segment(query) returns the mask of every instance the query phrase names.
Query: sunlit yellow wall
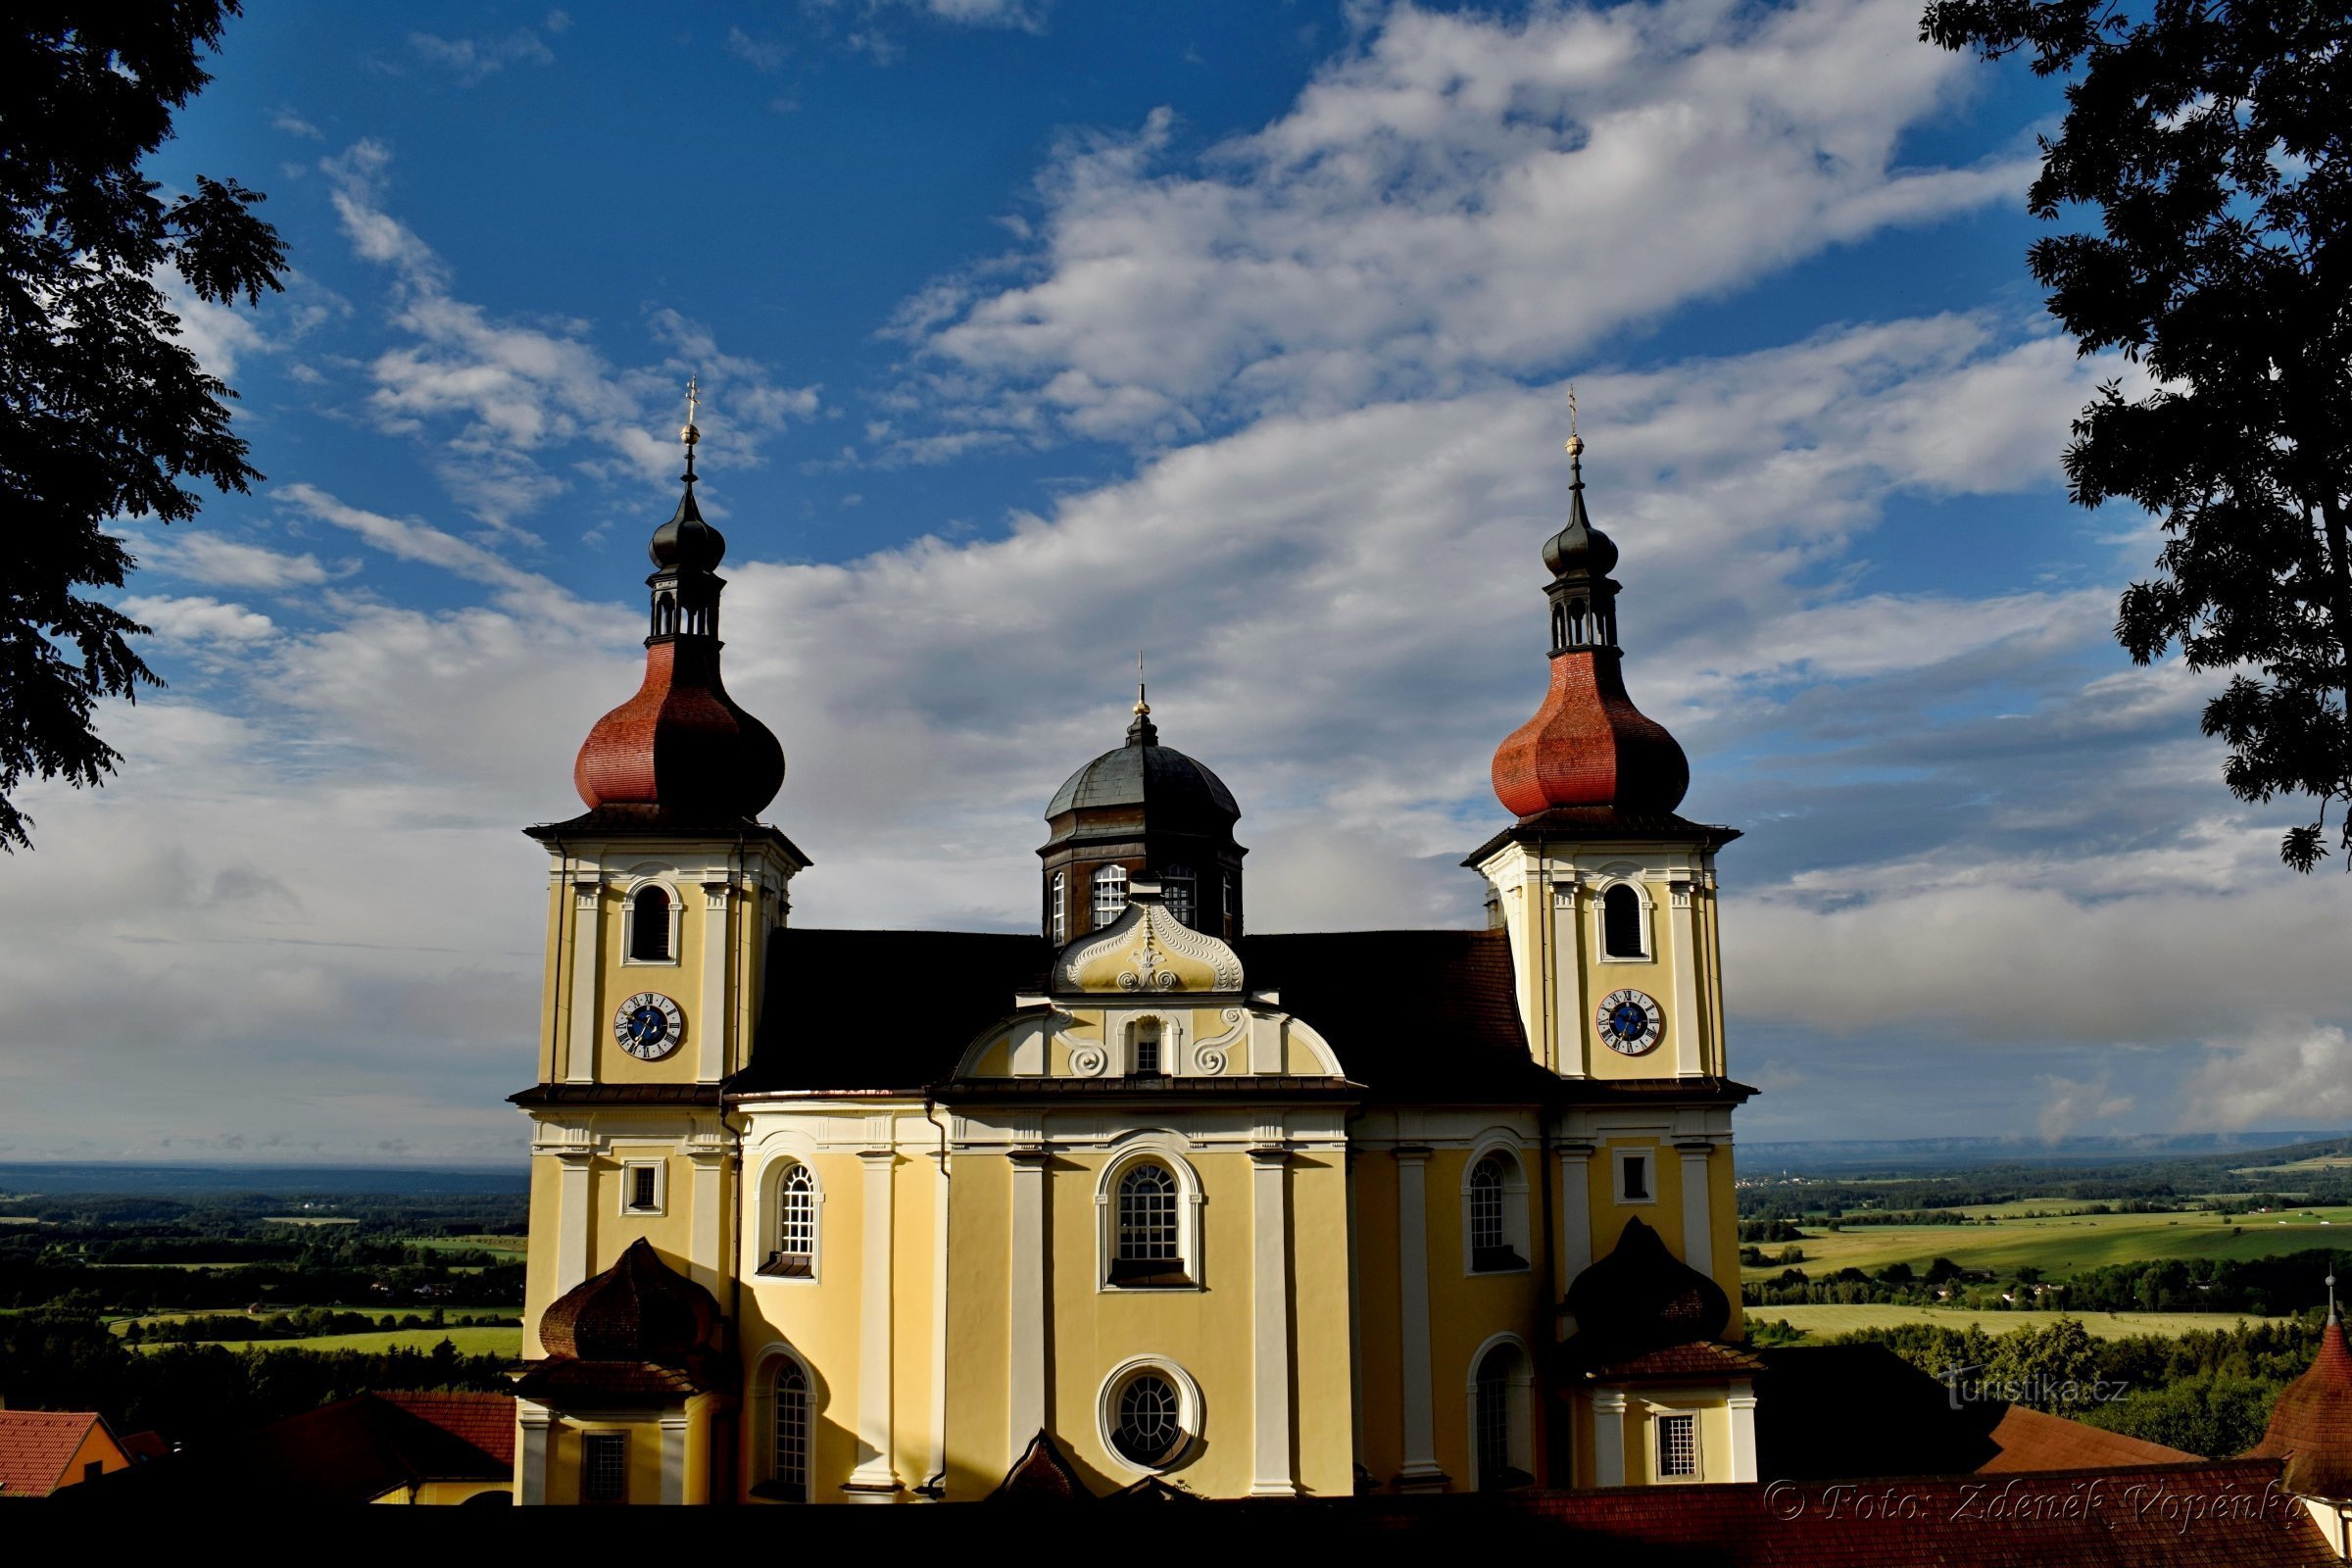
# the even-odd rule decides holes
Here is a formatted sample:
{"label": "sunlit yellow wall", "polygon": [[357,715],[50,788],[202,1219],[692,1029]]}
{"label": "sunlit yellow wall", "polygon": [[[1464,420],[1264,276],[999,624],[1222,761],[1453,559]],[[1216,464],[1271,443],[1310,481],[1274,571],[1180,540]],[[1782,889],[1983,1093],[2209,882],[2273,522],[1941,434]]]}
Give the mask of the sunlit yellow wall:
{"label": "sunlit yellow wall", "polygon": [[[1595,1258],[1606,1256],[1616,1246],[1628,1220],[1637,1216],[1656,1232],[1674,1256],[1684,1256],[1681,1158],[1677,1151],[1650,1138],[1609,1137],[1592,1158],[1588,1187],[1591,1204],[1592,1251]],[[1649,1185],[1656,1198],[1648,1203],[1620,1203],[1615,1200],[1617,1150],[1634,1150],[1646,1155],[1649,1165]],[[1732,1277],[1737,1278],[1736,1253]]]}
{"label": "sunlit yellow wall", "polygon": [[1357,1383],[1361,1400],[1362,1461],[1375,1483],[1385,1485],[1401,1469],[1401,1345],[1398,1321],[1399,1283],[1397,1253],[1398,1223],[1396,1163],[1389,1154],[1358,1151],[1352,1155],[1355,1207],[1354,1235],[1359,1368]]}
{"label": "sunlit yellow wall", "polygon": [[902,1156],[895,1167],[893,1215],[892,1389],[893,1466],[903,1485],[911,1488],[926,1482],[933,1467],[931,1444],[936,1284],[935,1230],[938,1162],[934,1155]]}
{"label": "sunlit yellow wall", "polygon": [[1737,1192],[1733,1148],[1728,1145],[1717,1148],[1709,1162],[1709,1214],[1713,1234],[1711,1252],[1714,1265],[1713,1276],[1725,1290],[1733,1309],[1724,1338],[1736,1341],[1744,1340],[1744,1320],[1739,1265]]}
{"label": "sunlit yellow wall", "polygon": [[1353,1491],[1352,1367],[1348,1330],[1351,1310],[1348,1250],[1346,1155],[1330,1152],[1298,1154],[1291,1163],[1290,1198],[1293,1250],[1291,1322],[1296,1354],[1293,1408],[1298,1477],[1301,1490],[1320,1495],[1346,1495]]}
{"label": "sunlit yellow wall", "polygon": [[[1474,1472],[1471,1439],[1469,1391],[1479,1348],[1498,1332],[1518,1335],[1532,1356],[1540,1354],[1546,1339],[1543,1298],[1541,1174],[1528,1168],[1534,1152],[1522,1154],[1522,1173],[1529,1178],[1530,1268],[1521,1272],[1477,1274],[1467,1272],[1465,1241],[1466,1205],[1461,1191],[1473,1150],[1442,1148],[1432,1152],[1425,1167],[1431,1348],[1431,1386],[1437,1459],[1442,1470],[1465,1487]],[[1543,1422],[1533,1422],[1540,1461]]]}
{"label": "sunlit yellow wall", "polygon": [[1644,1485],[1656,1480],[1651,1439],[1655,1405],[1669,1411],[1690,1410],[1698,1413],[1699,1476],[1673,1479],[1668,1486],[1731,1481],[1731,1416],[1721,1388],[1641,1388],[1630,1391],[1624,1422],[1625,1485]]}
{"label": "sunlit yellow wall", "polygon": [[406,1486],[397,1487],[370,1500],[373,1504],[439,1506],[458,1505],[484,1494],[512,1494],[512,1484],[498,1483],[434,1481],[422,1483],[414,1490]]}
{"label": "sunlit yellow wall", "polygon": [[525,1256],[524,1356],[535,1358],[542,1353],[535,1330],[541,1315],[558,1293],[555,1288],[561,1205],[560,1163],[551,1156],[541,1155],[531,1158],[528,1220],[529,1245]]}
{"label": "sunlit yellow wall", "polygon": [[[783,1282],[748,1273],[743,1278],[743,1320],[740,1337],[749,1376],[760,1372],[756,1361],[769,1346],[781,1344],[797,1354],[812,1377],[811,1496],[832,1501],[858,1462],[857,1439],[861,1300],[863,1203],[860,1163],[855,1155],[818,1153],[807,1159],[820,1186],[815,1280]],[[743,1441],[745,1485],[764,1479],[756,1469],[763,1435],[745,1431]],[[761,1180],[767,1157],[754,1153],[761,1161],[747,1168],[746,1181]],[[754,1264],[769,1248],[764,1238],[750,1237]],[[908,1305],[903,1298],[891,1303],[874,1303],[872,1310],[905,1312]]]}
{"label": "sunlit yellow wall", "polygon": [[951,1216],[947,1430],[949,1497],[970,1500],[994,1489],[1018,1454],[1008,1446],[1008,1379],[1011,1203],[1011,1164],[1002,1156],[966,1152],[953,1156],[950,1197]]}

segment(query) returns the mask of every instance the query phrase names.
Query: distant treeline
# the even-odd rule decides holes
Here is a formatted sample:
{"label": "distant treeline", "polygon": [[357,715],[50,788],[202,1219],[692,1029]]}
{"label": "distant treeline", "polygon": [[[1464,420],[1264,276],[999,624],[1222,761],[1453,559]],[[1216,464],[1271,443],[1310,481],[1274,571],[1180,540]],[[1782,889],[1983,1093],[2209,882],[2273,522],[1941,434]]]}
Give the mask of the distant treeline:
{"label": "distant treeline", "polygon": [[462,1356],[446,1339],[432,1349],[371,1352],[278,1349],[233,1351],[220,1345],[174,1345],[148,1353],[129,1349],[93,1315],[70,1312],[40,1311],[0,1318],[0,1390],[12,1408],[96,1409],[122,1433],[155,1429],[173,1442],[200,1441],[242,1431],[369,1390],[506,1390],[512,1357],[494,1355]]}
{"label": "distant treeline", "polygon": [[123,1339],[130,1344],[233,1342],[270,1339],[298,1340],[347,1334],[458,1327],[520,1327],[520,1316],[465,1313],[452,1316],[437,1308],[428,1314],[376,1314],[305,1308],[286,1313],[197,1315],[145,1323],[133,1322],[123,1326]]}
{"label": "distant treeline", "polygon": [[2351,1278],[2352,1253],[2318,1250],[2255,1259],[2173,1259],[2101,1265],[2080,1271],[2061,1284],[2043,1284],[2043,1271],[2027,1265],[1998,1276],[1965,1269],[1948,1258],[1936,1258],[1922,1271],[1899,1261],[1870,1273],[1849,1266],[1816,1278],[1795,1266],[1770,1279],[1742,1285],[1742,1303],[1752,1308],[1804,1304],[1921,1304],[1940,1300],[1973,1307],[2060,1307],[2075,1311],[2209,1311],[2278,1317],[2310,1310],[2316,1282],[2328,1274]]}

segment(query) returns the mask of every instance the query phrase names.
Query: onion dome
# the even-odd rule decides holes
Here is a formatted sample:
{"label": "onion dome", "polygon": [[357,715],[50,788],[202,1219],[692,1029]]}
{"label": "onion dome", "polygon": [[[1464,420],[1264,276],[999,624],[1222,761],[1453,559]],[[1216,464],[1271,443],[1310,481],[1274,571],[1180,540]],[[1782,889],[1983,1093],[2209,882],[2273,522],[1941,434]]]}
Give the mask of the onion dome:
{"label": "onion dome", "polygon": [[1139,701],[1124,746],[1104,753],[1072,773],[1055,793],[1045,813],[1050,821],[1077,809],[1109,807],[1142,807],[1173,825],[1178,821],[1205,823],[1221,818],[1230,826],[1242,813],[1230,790],[1207,766],[1188,755],[1158,744],[1158,731],[1150,716],[1149,704]]}
{"label": "onion dome", "polygon": [[548,1356],[575,1360],[683,1366],[715,1348],[721,1311],[709,1291],[666,1266],[648,1241],[641,1237],[607,1270],[583,1282],[548,1306],[538,1325],[541,1345]]}
{"label": "onion dome", "polygon": [[674,515],[655,532],[648,551],[657,568],[650,578],[651,621],[644,680],[635,696],[599,719],[576,757],[574,786],[592,811],[613,809],[710,819],[723,826],[759,815],[782,787],[786,761],[774,734],[731,699],[721,678],[718,615],[724,581],[714,572],[725,552],[724,537],[702,517],[696,500],[695,449],[701,434],[690,420],[681,433],[686,449],[684,491]]}
{"label": "onion dome", "polygon": [[2263,1440],[2245,1456],[2283,1459],[2282,1484],[2293,1493],[2341,1501],[2352,1498],[2352,1348],[2332,1298],[2333,1277],[2329,1277],[2330,1305],[2314,1364],[2279,1394]]}
{"label": "onion dome", "polygon": [[1575,1359],[1590,1363],[1616,1361],[1665,1348],[1719,1339],[1728,1325],[1731,1311],[1728,1296],[1717,1282],[1673,1255],[1655,1231],[1637,1217],[1629,1219],[1614,1250],[1582,1271],[1568,1288],[1564,1303],[1577,1320],[1578,1330],[1568,1348]]}
{"label": "onion dome", "polygon": [[1592,524],[1586,509],[1581,471],[1582,437],[1572,435],[1566,447],[1572,459],[1571,511],[1567,525],[1546,542],[1542,555],[1550,571],[1551,681],[1538,713],[1505,739],[1494,756],[1491,777],[1498,800],[1523,822],[1558,811],[1605,811],[1638,816],[1670,815],[1688,791],[1689,761],[1671,733],[1636,710],[1623,684],[1615,604],[1620,585],[1607,575],[1620,559],[1616,543]]}

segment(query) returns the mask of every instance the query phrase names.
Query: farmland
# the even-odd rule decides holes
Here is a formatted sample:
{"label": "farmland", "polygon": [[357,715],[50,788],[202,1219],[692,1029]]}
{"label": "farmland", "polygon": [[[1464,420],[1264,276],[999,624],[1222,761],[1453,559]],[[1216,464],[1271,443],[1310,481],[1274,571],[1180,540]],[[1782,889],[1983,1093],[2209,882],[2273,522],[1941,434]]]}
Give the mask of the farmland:
{"label": "farmland", "polygon": [[1747,1309],[1749,1326],[1783,1320],[1814,1341],[1844,1333],[1884,1330],[1919,1322],[1961,1331],[1974,1327],[1995,1336],[2023,1329],[2046,1327],[2068,1317],[2078,1318],[2094,1338],[2111,1340],[2139,1335],[2177,1336],[2193,1331],[2227,1328],[2241,1322],[2282,1322],[2216,1313],[2117,1311],[2075,1314],[2033,1310],[1983,1310],[1908,1304],[1803,1304]]}
{"label": "farmland", "polygon": [[[2065,1281],[2084,1269],[2165,1259],[2227,1259],[2239,1262],[2320,1249],[2352,1248],[2352,1207],[2334,1206],[2278,1213],[2217,1214],[2209,1211],[2111,1214],[2057,1214],[2046,1200],[2038,1204],[2001,1205],[2018,1211],[1970,1224],[1854,1225],[1834,1231],[1817,1222],[1800,1221],[1802,1268],[1816,1279],[1847,1267],[1873,1273],[1897,1262],[1924,1271],[1933,1259],[1947,1258],[1964,1269],[2010,1278],[2023,1269],[2038,1270],[2042,1278]],[[1743,1280],[1768,1280],[1783,1271],[1780,1264],[1744,1268]],[[1768,1256],[1780,1249],[1766,1245]]]}

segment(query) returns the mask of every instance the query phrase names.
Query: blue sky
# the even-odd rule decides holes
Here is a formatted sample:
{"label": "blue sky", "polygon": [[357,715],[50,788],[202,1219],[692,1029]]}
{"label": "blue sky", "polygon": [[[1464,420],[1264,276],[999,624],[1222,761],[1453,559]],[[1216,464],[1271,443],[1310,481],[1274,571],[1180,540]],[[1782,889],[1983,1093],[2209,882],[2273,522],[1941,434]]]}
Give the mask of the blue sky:
{"label": "blue sky", "polygon": [[1693,755],[1691,813],[1746,830],[1723,859],[1735,1071],[1768,1091],[1742,1117],[1749,1138],[2256,1129],[2347,1120],[2336,884],[2278,869],[2275,820],[2227,798],[2183,670],[2133,670],[2108,641],[2116,591],[2154,556],[2147,519],[2068,508],[2056,473],[2067,418],[2105,374],[2054,335],[2023,268],[2034,131],[2058,106],[2047,84],[1919,45],[1912,15],[1877,0],[1499,7],[840,0],[762,8],[293,7],[256,0],[155,172],[170,184],[230,173],[268,192],[295,275],[258,311],[186,310],[188,340],[244,394],[237,418],[269,482],[170,529],[127,523],[144,566],[126,595],[171,689],[106,718],[125,768],[105,792],[31,791],[40,848],[9,864],[12,1010],[39,1048],[0,1059],[7,1157],[512,1158],[523,1130],[500,1100],[529,1072],[544,866],[516,826],[569,814],[569,757],[594,717],[634,689],[645,535],[672,505],[683,378],[703,376],[706,500],[730,536],[730,685],[783,738],[792,770],[771,817],[815,857],[795,911],[809,924],[1019,926],[1029,917],[1041,807],[1062,775],[1119,737],[1136,645],[1149,647],[1164,738],[1214,764],[1244,804],[1255,922],[1268,929],[1474,922],[1480,887],[1457,859],[1500,824],[1486,764],[1544,691],[1541,544],[1564,509],[1564,383],[1578,384],[1594,516],[1620,540],[1631,689]]}

